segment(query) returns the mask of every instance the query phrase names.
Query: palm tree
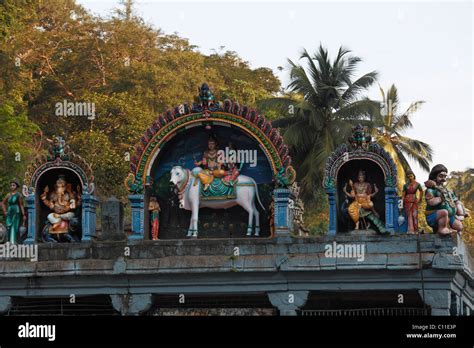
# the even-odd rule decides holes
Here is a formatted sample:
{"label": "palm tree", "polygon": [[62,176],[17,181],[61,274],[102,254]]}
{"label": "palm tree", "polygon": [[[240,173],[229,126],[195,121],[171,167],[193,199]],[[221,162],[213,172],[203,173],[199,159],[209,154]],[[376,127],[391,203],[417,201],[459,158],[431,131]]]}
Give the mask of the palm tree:
{"label": "palm tree", "polygon": [[407,157],[415,161],[423,169],[429,173],[429,166],[432,159],[433,151],[429,144],[423,142],[403,135],[406,130],[413,127],[411,120],[412,116],[425,101],[418,101],[412,102],[404,112],[400,114],[400,104],[396,87],[393,84],[386,93],[380,88],[383,103],[382,107],[377,108],[372,120],[371,134],[375,141],[380,145],[391,155],[397,166],[398,180],[398,188],[401,192],[407,171],[412,171],[408,162]]}
{"label": "palm tree", "polygon": [[361,98],[360,94],[373,84],[377,76],[377,72],[373,71],[364,75],[353,81],[356,68],[361,58],[350,55],[350,51],[341,46],[333,62],[329,57],[327,49],[320,45],[319,49],[311,56],[305,49],[300,58],[305,60],[306,68],[289,60],[291,81],[288,86],[289,93],[283,97],[271,98],[259,103],[261,107],[278,107],[284,111],[285,116],[273,121],[273,126],[282,128],[284,138],[290,149],[302,188],[302,193],[306,193],[306,197],[311,196],[315,188],[321,182],[325,162],[337,145],[341,143],[349,134],[354,123],[362,119],[367,119],[379,105],[367,98]]}

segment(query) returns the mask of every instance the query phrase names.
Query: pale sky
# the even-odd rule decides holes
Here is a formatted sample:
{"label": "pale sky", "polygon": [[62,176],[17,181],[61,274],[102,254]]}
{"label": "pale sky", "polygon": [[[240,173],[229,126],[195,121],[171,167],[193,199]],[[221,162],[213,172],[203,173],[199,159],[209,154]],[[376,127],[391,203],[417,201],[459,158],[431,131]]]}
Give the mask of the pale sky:
{"label": "pale sky", "polygon": [[[169,34],[177,33],[199,47],[200,51],[207,54],[223,45],[226,49],[235,51],[254,68],[267,67],[272,69],[286,87],[288,80],[287,58],[297,61],[303,47],[312,54],[322,42],[334,56],[341,44],[363,59],[358,72],[359,76],[375,69],[379,72],[379,84],[386,90],[393,82],[397,85],[402,106],[408,106],[411,101],[422,100],[427,101],[413,118],[414,128],[405,134],[428,143],[435,149],[433,164],[443,163],[452,171],[474,167],[473,78],[473,27],[474,7],[471,1],[412,2],[402,1],[304,1],[300,2],[280,1],[195,1],[135,1],[135,12],[147,22]],[[96,15],[107,16],[119,5],[119,0],[76,0]],[[427,180],[427,174],[416,166],[412,166],[419,182]],[[377,85],[368,92],[372,99],[380,99],[379,89]],[[286,68],[282,73],[277,70],[279,66]]]}

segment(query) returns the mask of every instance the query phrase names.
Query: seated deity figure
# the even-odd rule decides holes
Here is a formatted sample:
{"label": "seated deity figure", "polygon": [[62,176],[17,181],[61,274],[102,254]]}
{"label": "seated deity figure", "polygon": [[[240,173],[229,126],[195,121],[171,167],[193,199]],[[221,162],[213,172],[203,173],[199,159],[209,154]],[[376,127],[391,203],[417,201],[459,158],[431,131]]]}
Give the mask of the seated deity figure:
{"label": "seated deity figure", "polygon": [[76,239],[69,234],[72,230],[71,222],[76,223],[76,215],[74,211],[81,203],[81,198],[79,192],[81,187],[78,187],[78,192],[77,194],[72,191],[71,185],[66,182],[64,175],[60,175],[55,184],[55,190],[50,193],[48,185],[45,187],[43,192],[40,197],[42,201],[52,212],[47,215],[47,219],[49,223],[44,229],[43,238],[46,241],[57,241],[50,235],[57,235],[59,240],[59,235],[63,235],[69,241],[73,241]]}
{"label": "seated deity figure", "polygon": [[433,167],[429,175],[429,179],[425,183],[426,190],[425,194],[426,204],[425,214],[428,225],[433,228],[434,232],[443,235],[460,232],[464,229],[462,222],[464,218],[469,216],[462,203],[457,197],[455,193],[444,186],[448,175],[448,170],[444,165],[439,164]]}
{"label": "seated deity figure", "polygon": [[359,170],[357,178],[358,181],[354,183],[350,179],[348,184],[351,188],[350,192],[346,191],[347,184],[344,186],[343,191],[348,197],[353,199],[348,208],[348,213],[355,224],[355,229],[358,230],[360,223],[360,218],[367,218],[374,223],[380,233],[385,233],[387,232],[379,218],[379,216],[374,207],[374,203],[371,200],[379,191],[375,183],[373,192],[372,189],[372,185],[364,180],[366,179],[365,171]]}
{"label": "seated deity figure", "polygon": [[226,173],[223,168],[223,164],[218,159],[218,146],[217,139],[211,135],[208,140],[208,147],[206,151],[204,151],[203,157],[201,161],[195,161],[195,165],[204,168],[197,175],[204,186],[204,192],[208,189],[215,177],[220,178],[224,177]]}

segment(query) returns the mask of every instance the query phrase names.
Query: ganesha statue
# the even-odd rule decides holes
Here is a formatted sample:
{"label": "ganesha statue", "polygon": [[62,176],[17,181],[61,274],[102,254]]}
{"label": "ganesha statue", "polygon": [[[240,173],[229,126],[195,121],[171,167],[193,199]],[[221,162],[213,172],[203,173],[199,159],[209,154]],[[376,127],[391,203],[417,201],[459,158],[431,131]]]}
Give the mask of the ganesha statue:
{"label": "ganesha statue", "polygon": [[72,185],[68,183],[63,175],[59,175],[54,186],[54,191],[50,193],[48,185],[45,187],[43,192],[40,197],[44,205],[51,211],[47,216],[46,224],[43,229],[42,237],[44,242],[75,242],[80,240],[77,234],[79,221],[76,215],[76,210],[81,204],[81,199],[80,188],[78,185],[76,193],[72,189]]}

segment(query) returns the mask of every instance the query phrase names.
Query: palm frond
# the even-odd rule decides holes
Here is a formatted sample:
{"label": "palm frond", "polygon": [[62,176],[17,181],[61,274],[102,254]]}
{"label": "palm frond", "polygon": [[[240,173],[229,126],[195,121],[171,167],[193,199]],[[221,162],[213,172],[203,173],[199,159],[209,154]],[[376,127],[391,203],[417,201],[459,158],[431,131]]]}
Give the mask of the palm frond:
{"label": "palm frond", "polygon": [[420,106],[426,102],[424,101],[417,101],[412,103],[411,103],[409,107],[408,106],[407,110],[402,114],[405,115],[408,117],[409,117],[414,113],[419,110]]}
{"label": "palm frond", "polygon": [[421,168],[428,172],[430,169],[430,163],[432,159],[432,155],[428,152],[432,152],[432,151],[428,144],[428,149],[422,146],[413,146],[413,141],[408,141],[400,141],[396,146],[405,154],[410,158],[419,164]]}
{"label": "palm frond", "polygon": [[379,103],[368,99],[362,99],[364,100],[359,100],[346,105],[342,107],[333,113],[333,119],[350,120],[355,120],[370,119],[371,115],[373,115],[376,109],[379,108]]}
{"label": "palm frond", "polygon": [[297,65],[289,60],[290,64],[292,64],[292,67],[290,71],[290,75],[291,81],[288,86],[288,90],[299,93],[303,95],[305,99],[310,99],[313,94],[318,94],[314,87],[305,70],[301,65]]}
{"label": "palm frond", "polygon": [[394,116],[392,120],[393,121],[393,125],[391,125],[391,129],[395,132],[399,133],[404,131],[413,127],[413,125],[411,122],[410,118],[406,115],[401,115],[399,116]]}
{"label": "palm frond", "polygon": [[343,101],[348,102],[354,100],[360,92],[366,90],[376,81],[378,74],[375,70],[371,72],[366,74],[361,77],[352,83],[349,83],[348,86],[349,86],[342,95],[341,98]]}

